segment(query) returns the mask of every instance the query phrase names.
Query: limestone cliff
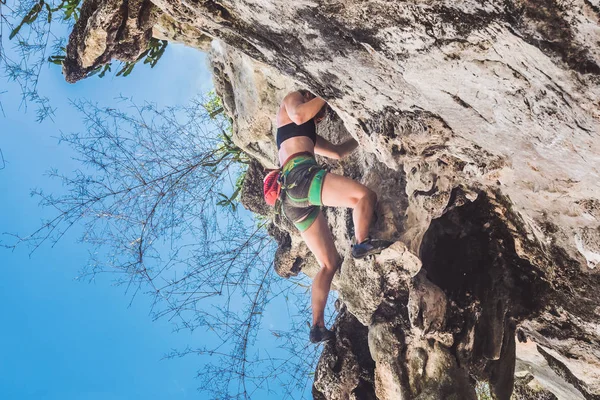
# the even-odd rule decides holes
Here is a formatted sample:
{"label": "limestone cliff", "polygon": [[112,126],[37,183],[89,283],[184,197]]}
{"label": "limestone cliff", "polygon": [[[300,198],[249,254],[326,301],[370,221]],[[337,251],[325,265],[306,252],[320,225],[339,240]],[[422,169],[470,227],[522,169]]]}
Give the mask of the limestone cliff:
{"label": "limestone cliff", "polygon": [[[349,159],[338,162],[323,160],[329,170],[357,179],[377,191],[380,200],[375,235],[397,241],[392,247],[370,261],[353,261],[348,255],[352,229],[349,210],[325,210],[344,261],[334,283],[342,303],[336,326],[336,340],[326,345],[316,373],[313,394],[316,399],[475,399],[475,380],[488,381],[496,399],[522,398],[600,399],[600,164],[600,4],[597,0],[415,1],[304,1],[241,0],[184,2],[177,0],[86,0],[70,40],[64,70],[68,81],[81,79],[93,68],[114,58],[129,60],[141,53],[152,35],[209,50],[217,88],[234,122],[235,142],[256,159],[249,172],[242,201],[255,212],[272,216],[256,189],[265,168],[275,165],[274,114],[284,93],[304,86],[325,98],[333,109],[318,130],[333,142],[352,135],[362,145]],[[319,267],[288,222],[276,216],[271,231],[280,245],[276,256],[277,272],[284,277],[302,271],[312,277]]]}

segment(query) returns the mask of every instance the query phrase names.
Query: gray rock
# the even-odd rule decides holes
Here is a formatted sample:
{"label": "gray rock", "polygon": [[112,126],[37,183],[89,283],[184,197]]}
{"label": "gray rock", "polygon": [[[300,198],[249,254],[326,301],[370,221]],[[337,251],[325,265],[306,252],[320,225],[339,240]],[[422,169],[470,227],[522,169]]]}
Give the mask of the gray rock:
{"label": "gray rock", "polygon": [[[339,209],[325,211],[344,264],[332,283],[344,304],[338,318],[335,343],[326,345],[318,368],[313,391],[315,398],[408,399],[475,399],[473,379],[489,382],[492,395],[507,399],[514,388],[513,370],[533,360],[514,340],[516,328],[539,348],[529,382],[517,381],[517,396],[533,392],[540,398],[598,398],[600,394],[600,277],[597,266],[600,259],[600,102],[600,16],[598,0],[576,0],[564,4],[555,0],[426,2],[362,1],[283,2],[268,0],[183,2],[179,0],[154,0],[150,3],[86,0],[68,46],[64,72],[70,82],[85,77],[90,70],[114,58],[131,60],[144,50],[150,33],[204,49],[211,37],[210,56],[217,89],[234,121],[234,142],[266,168],[277,167],[274,115],[283,96],[292,89],[308,88],[327,100],[332,109],[318,133],[334,142],[353,136],[361,145],[346,161],[321,160],[328,170],[360,181],[379,193],[378,219],[371,234],[397,243],[372,260],[354,262],[348,255],[353,234],[350,211]],[[279,275],[316,274],[318,265],[290,223],[263,206],[258,191],[248,186],[242,198],[248,208],[274,219],[269,229],[279,244],[275,265]],[[259,164],[253,165],[251,185],[261,176]]]}

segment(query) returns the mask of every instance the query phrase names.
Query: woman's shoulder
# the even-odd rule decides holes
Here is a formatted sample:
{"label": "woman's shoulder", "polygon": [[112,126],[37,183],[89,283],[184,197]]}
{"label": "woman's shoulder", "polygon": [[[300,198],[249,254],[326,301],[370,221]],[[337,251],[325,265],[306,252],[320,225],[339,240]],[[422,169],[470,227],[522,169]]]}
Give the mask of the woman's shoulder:
{"label": "woman's shoulder", "polygon": [[284,97],[283,100],[284,103],[287,100],[296,99],[300,99],[300,101],[303,97],[301,91],[297,90],[287,93]]}
{"label": "woman's shoulder", "polygon": [[283,125],[290,124],[291,120],[288,114],[288,108],[292,107],[292,108],[298,104],[303,102],[302,94],[298,91],[292,91],[287,94],[282,100],[279,107],[276,118],[278,127]]}

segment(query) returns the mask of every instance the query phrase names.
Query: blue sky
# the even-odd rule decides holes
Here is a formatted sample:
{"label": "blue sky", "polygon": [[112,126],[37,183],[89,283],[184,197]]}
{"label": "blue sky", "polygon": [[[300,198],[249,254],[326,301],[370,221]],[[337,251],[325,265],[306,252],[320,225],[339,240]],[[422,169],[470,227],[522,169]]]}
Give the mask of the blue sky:
{"label": "blue sky", "polygon": [[[0,399],[78,400],[149,399],[207,399],[211,397],[197,391],[199,383],[196,376],[206,358],[195,356],[166,360],[161,360],[171,349],[210,347],[210,340],[203,330],[175,332],[167,319],[153,321],[150,316],[150,298],[139,294],[133,303],[123,287],[115,286],[111,275],[101,275],[91,284],[74,279],[88,260],[90,248],[79,242],[81,230],[76,226],[53,247],[48,243],[31,254],[25,246],[12,251],[0,248],[0,314],[2,318],[0,333]],[[38,188],[51,193],[60,193],[63,189],[58,181],[49,179],[45,174],[52,167],[65,174],[80,168],[68,146],[57,144],[61,132],[76,132],[84,129],[80,116],[70,104],[69,100],[88,99],[102,106],[114,104],[118,96],[132,97],[137,103],[152,102],[161,107],[187,103],[195,95],[213,88],[205,54],[179,45],[170,45],[156,67],[138,66],[131,75],[125,78],[108,75],[102,79],[95,77],[73,84],[65,83],[58,66],[50,65],[43,68],[38,89],[41,95],[49,97],[57,112],[52,121],[36,122],[35,106],[25,110],[21,105],[21,93],[17,85],[0,81],[0,96],[5,116],[0,115],[0,148],[5,162],[0,164],[0,208],[0,233],[9,232],[25,235],[34,231],[43,219],[52,216],[51,210],[39,207],[37,198],[30,196],[31,189]],[[277,349],[281,342],[273,339],[272,331],[289,329],[288,313],[297,314],[298,295],[301,303],[309,299],[307,290],[299,286],[287,302],[282,297],[269,305],[262,315],[262,330],[258,333],[256,346],[264,353],[285,358],[290,355]],[[310,397],[311,373],[304,377],[306,391],[298,390],[296,395]],[[299,346],[308,345],[308,327],[298,332]],[[281,393],[257,394],[259,399],[281,399]],[[277,390],[279,382],[270,382],[270,388]],[[10,242],[10,237],[2,236],[0,240]],[[311,283],[303,279],[304,287]]]}
{"label": "blue sky", "polygon": [[[81,230],[76,226],[53,247],[48,243],[30,255],[28,248],[20,247],[13,251],[0,248],[0,314],[2,318],[0,333],[0,399],[80,400],[145,399],[209,399],[207,395],[196,390],[199,384],[196,375],[206,358],[195,356],[166,360],[160,359],[172,349],[211,347],[208,335],[200,329],[176,333],[167,319],[152,321],[150,314],[150,298],[139,294],[133,303],[123,287],[115,286],[111,275],[101,275],[91,284],[74,279],[88,260],[90,248],[79,242]],[[57,144],[61,132],[76,132],[84,129],[80,116],[69,103],[70,100],[87,99],[102,106],[111,106],[120,96],[132,97],[136,103],[153,102],[159,107],[185,104],[196,95],[212,88],[212,80],[205,55],[199,51],[171,44],[154,69],[139,64],[127,78],[114,77],[114,70],[103,78],[92,77],[74,84],[65,83],[58,66],[48,64],[42,69],[38,89],[41,95],[49,97],[57,112],[52,121],[36,122],[35,104],[26,109],[22,106],[20,88],[0,77],[0,100],[5,115],[0,114],[0,147],[4,160],[0,160],[0,232],[10,232],[26,235],[39,227],[42,220],[51,216],[51,211],[38,206],[38,200],[29,194],[35,187],[51,193],[60,193],[63,189],[58,181],[49,179],[44,173],[52,168],[66,174],[80,168],[68,146]],[[298,314],[298,304],[309,300],[307,290],[299,286],[286,301],[281,298],[269,305],[262,315],[262,330],[258,333],[256,347],[264,353],[287,358],[290,354],[279,352],[271,330],[285,330],[289,327],[288,313]],[[299,346],[308,341],[308,327],[298,332]],[[281,399],[281,393],[260,394],[255,399]],[[301,379],[306,381],[304,395],[310,397],[311,373]],[[270,382],[271,389],[277,388],[278,382]],[[0,241],[10,240],[4,235]],[[311,283],[303,279],[303,286]]]}
{"label": "blue sky", "polygon": [[[77,242],[79,232],[75,228],[53,248],[44,246],[30,256],[27,248],[19,248],[13,252],[0,249],[0,314],[2,318],[0,333],[0,399],[170,399],[203,398],[196,390],[198,383],[194,377],[200,365],[196,356],[161,361],[162,356],[172,348],[181,348],[194,342],[194,336],[188,332],[172,333],[172,327],[167,320],[152,321],[149,315],[149,299],[139,295],[128,309],[130,296],[126,295],[123,288],[112,286],[111,276],[101,277],[91,284],[80,282],[74,279],[88,258],[87,247]],[[68,103],[69,99],[86,98],[107,105],[122,95],[163,105],[183,104],[200,91],[208,90],[212,85],[204,54],[175,44],[168,48],[163,60],[152,70],[146,66],[139,67],[127,78],[111,77],[87,79],[73,86],[65,82],[58,66],[44,67],[39,88],[40,94],[49,96],[57,110],[54,122],[36,123],[34,109],[20,109],[20,88],[2,81],[0,89],[9,91],[0,97],[6,117],[0,116],[0,147],[7,165],[0,172],[0,230],[25,234],[37,227],[43,217],[48,215],[29,194],[32,188],[61,191],[56,182],[47,179],[43,174],[51,167],[68,173],[77,167],[66,146],[58,146],[56,138],[61,131],[76,131],[82,127],[80,119]]]}
{"label": "blue sky", "polygon": [[[148,297],[138,295],[132,305],[123,287],[114,286],[111,276],[102,275],[92,284],[74,280],[88,260],[88,247],[78,242],[80,231],[76,226],[56,246],[44,245],[32,254],[24,246],[12,251],[0,248],[0,314],[3,318],[0,333],[0,399],[43,399],[80,400],[209,398],[196,390],[199,383],[195,376],[203,360],[194,356],[168,360],[160,360],[169,350],[206,345],[206,338],[202,331],[173,333],[171,324],[164,318],[153,323],[149,315],[150,305]],[[57,139],[61,131],[71,132],[83,129],[80,117],[69,104],[69,99],[87,98],[102,105],[111,105],[118,96],[133,96],[135,100],[154,102],[159,106],[184,104],[199,92],[210,90],[212,83],[204,53],[172,44],[155,68],[139,67],[127,78],[109,76],[85,80],[73,85],[65,82],[57,66],[45,66],[40,79],[39,92],[49,97],[57,110],[53,121],[35,122],[35,111],[31,106],[27,112],[20,106],[20,91],[16,85],[3,83],[1,100],[6,117],[0,116],[0,145],[6,165],[0,172],[0,232],[30,233],[38,227],[42,219],[51,216],[50,211],[39,207],[36,198],[29,197],[31,189],[38,188],[57,193],[62,190],[59,183],[46,177],[45,172],[51,168],[67,173],[79,167],[68,147],[59,145]],[[286,329],[287,304],[283,302],[270,306],[263,318],[265,329],[259,336],[259,346],[276,353],[276,344],[268,329]],[[276,393],[267,398],[280,398]]]}

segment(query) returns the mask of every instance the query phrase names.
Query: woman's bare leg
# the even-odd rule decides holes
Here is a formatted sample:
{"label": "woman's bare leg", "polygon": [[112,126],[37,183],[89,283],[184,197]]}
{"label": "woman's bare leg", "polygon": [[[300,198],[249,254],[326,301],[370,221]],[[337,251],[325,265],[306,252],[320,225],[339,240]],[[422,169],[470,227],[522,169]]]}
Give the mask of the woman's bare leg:
{"label": "woman's bare leg", "polygon": [[358,243],[363,241],[369,236],[369,229],[373,220],[375,207],[377,200],[377,196],[375,192],[363,185],[349,178],[331,173],[327,173],[324,178],[321,196],[323,205],[335,207],[347,207],[353,209],[353,219],[355,231],[355,235]]}
{"label": "woman's bare leg", "polygon": [[321,267],[321,268],[313,280],[312,286],[311,301],[313,316],[313,325],[325,326],[324,317],[324,312],[332,280],[341,260],[335,247],[332,235],[326,220],[321,211],[318,216],[311,226],[301,234],[308,247],[315,256]]}
{"label": "woman's bare leg", "polygon": [[[332,280],[341,260],[335,246],[331,232],[322,211],[311,226],[301,234],[305,242],[320,264],[321,268],[313,280],[311,298],[313,317],[313,325],[324,326],[324,312]],[[339,175],[328,173],[324,179],[321,197],[323,205],[327,206],[352,208],[355,231],[355,235],[359,243],[367,238],[372,221],[377,197],[375,193],[364,185]]]}

